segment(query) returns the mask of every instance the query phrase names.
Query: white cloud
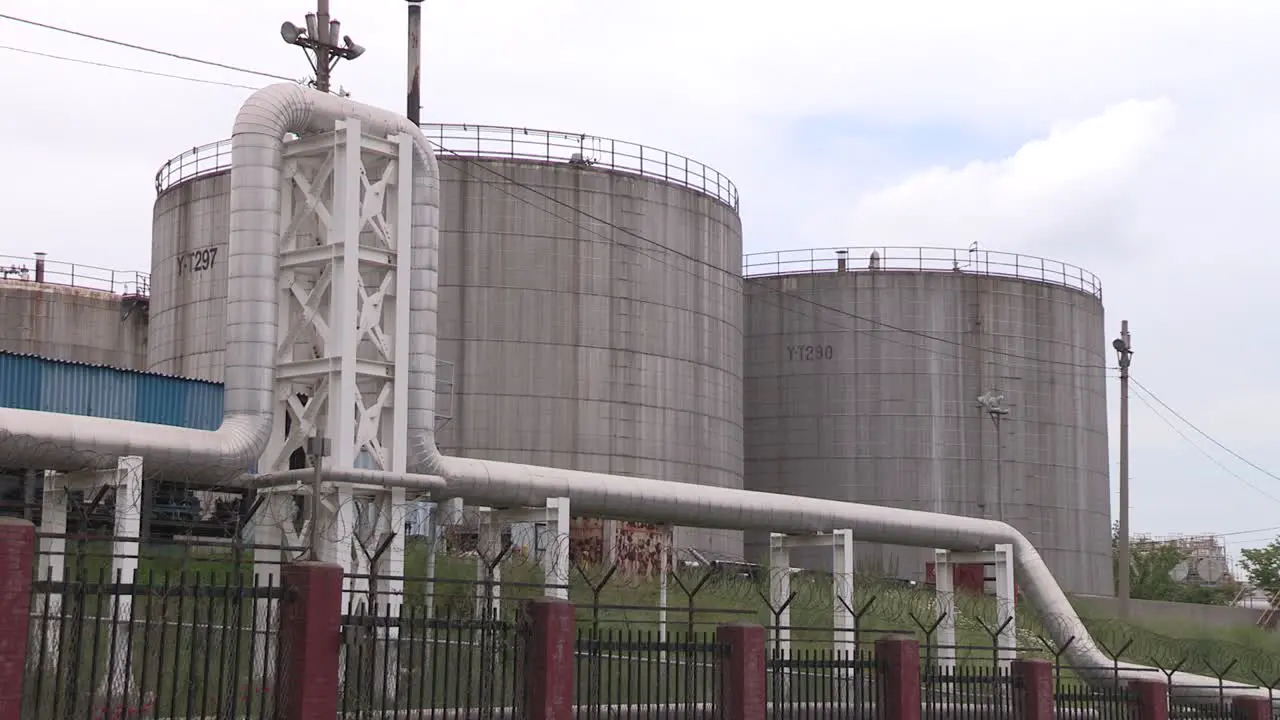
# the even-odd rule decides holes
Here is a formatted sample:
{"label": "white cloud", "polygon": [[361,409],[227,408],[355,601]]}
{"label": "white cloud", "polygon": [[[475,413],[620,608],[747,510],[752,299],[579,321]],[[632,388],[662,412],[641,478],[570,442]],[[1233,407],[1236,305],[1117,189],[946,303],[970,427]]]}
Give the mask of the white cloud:
{"label": "white cloud", "polygon": [[1129,196],[1128,190],[1168,139],[1175,126],[1175,107],[1166,99],[1147,101],[1127,101],[1108,108],[1101,114],[1076,123],[1057,125],[1046,137],[1028,142],[1010,157],[992,161],[976,160],[960,168],[934,167],[915,174],[895,185],[862,196],[852,210],[851,243],[871,245],[933,245],[964,246],[974,242],[1007,250],[1030,250],[1025,243],[1045,244],[1110,214]]}

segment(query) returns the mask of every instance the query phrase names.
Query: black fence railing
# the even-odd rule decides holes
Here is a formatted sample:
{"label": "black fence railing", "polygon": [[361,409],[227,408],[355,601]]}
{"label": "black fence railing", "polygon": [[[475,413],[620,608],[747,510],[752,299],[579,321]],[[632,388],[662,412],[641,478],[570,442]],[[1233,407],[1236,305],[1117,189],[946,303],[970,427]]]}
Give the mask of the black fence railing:
{"label": "black fence railing", "polygon": [[921,668],[922,720],[966,719],[983,720],[1014,720],[1019,717],[1018,680],[1007,668],[959,665],[952,667],[934,665]]}
{"label": "black fence railing", "polygon": [[425,606],[405,606],[392,613],[389,608],[351,608],[343,618],[343,668],[339,712],[347,718],[382,718],[404,710],[416,718],[457,717],[518,717],[522,695],[524,634],[518,622],[501,619],[429,617]]}
{"label": "black fence railing", "polygon": [[798,648],[786,653],[776,650],[771,651],[766,663],[768,697],[773,717],[801,719],[883,718],[877,679],[877,663],[874,652],[846,650],[834,648]]}
{"label": "black fence railing", "polygon": [[662,638],[654,631],[607,630],[580,630],[575,645],[575,697],[576,717],[580,720],[620,717],[694,717],[711,719],[724,717],[719,694],[721,662],[728,650],[710,633],[681,633]]}
{"label": "black fence railing", "polygon": [[279,603],[285,592],[268,577],[259,582],[243,575],[155,574],[135,573],[130,583],[105,571],[80,574],[68,581],[38,581],[33,585],[32,616],[22,718],[26,720],[116,720],[144,716],[170,718],[230,717],[266,720],[275,716],[276,688],[270,687],[275,654],[280,653],[278,627]]}
{"label": "black fence railing", "polygon": [[1188,702],[1184,699],[1171,696],[1168,707],[1168,720],[1234,720],[1235,715],[1231,700],[1224,697],[1212,697],[1193,703]]}
{"label": "black fence railing", "polygon": [[1059,680],[1055,683],[1054,700],[1055,710],[1059,717],[1089,718],[1093,720],[1138,720],[1138,708],[1135,697],[1127,688],[1107,685],[1092,685],[1072,680]]}

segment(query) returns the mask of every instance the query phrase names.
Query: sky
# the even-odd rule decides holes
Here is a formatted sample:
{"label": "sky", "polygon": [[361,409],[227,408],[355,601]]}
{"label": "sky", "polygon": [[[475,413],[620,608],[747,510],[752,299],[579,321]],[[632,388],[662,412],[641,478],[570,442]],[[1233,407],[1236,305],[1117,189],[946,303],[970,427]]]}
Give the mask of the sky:
{"label": "sky", "polygon": [[[1139,391],[1132,408],[1132,509],[1134,530],[1156,534],[1224,532],[1235,549],[1266,543],[1280,521],[1280,453],[1272,426],[1280,385],[1269,358],[1280,348],[1280,325],[1268,319],[1280,304],[1280,244],[1272,243],[1280,211],[1271,197],[1280,181],[1280,101],[1272,79],[1280,74],[1280,4],[1270,0],[1075,0],[938,2],[763,2],[427,0],[424,6],[423,120],[557,129],[636,141],[694,157],[729,175],[740,188],[746,251],[850,245],[970,246],[1045,256],[1088,268],[1103,280],[1109,338],[1129,319],[1134,345],[1133,377],[1212,440]],[[0,255],[23,255],[42,248],[51,259],[128,270],[148,270],[154,173],[165,160],[194,146],[225,138],[248,90],[130,73],[0,49],[0,228]],[[0,13],[301,80],[311,73],[300,51],[281,42],[278,27],[314,8],[305,1],[3,0]],[[332,0],[333,14],[367,53],[338,67],[333,79],[360,101],[399,110],[405,97],[405,3],[394,0]],[[254,87],[271,80],[112,46],[0,19],[0,46]],[[1115,469],[1117,387],[1109,387]]]}

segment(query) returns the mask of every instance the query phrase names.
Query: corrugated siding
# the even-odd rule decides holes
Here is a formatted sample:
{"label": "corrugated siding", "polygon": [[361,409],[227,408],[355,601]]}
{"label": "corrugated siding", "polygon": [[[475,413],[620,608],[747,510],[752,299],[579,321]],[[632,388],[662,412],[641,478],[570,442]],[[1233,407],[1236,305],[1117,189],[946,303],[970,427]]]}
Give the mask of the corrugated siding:
{"label": "corrugated siding", "polygon": [[36,356],[0,352],[0,406],[34,410],[129,420],[200,429],[216,429],[221,422],[223,410],[223,387],[219,384],[53,360]]}

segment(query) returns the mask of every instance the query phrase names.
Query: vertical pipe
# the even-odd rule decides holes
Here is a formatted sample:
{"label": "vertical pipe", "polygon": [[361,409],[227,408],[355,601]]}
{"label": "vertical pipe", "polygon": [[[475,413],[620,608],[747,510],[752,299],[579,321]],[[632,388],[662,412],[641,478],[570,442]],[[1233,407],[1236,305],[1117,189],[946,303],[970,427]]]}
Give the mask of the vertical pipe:
{"label": "vertical pipe", "polygon": [[407,103],[406,114],[409,120],[416,126],[420,124],[421,25],[421,0],[408,0],[407,77]]}
{"label": "vertical pipe", "polygon": [[42,283],[45,281],[46,257],[47,253],[43,252],[35,252],[35,282]]}
{"label": "vertical pipe", "polygon": [[329,12],[329,0],[317,0],[317,33],[321,36],[317,40],[315,51],[316,71],[316,80],[315,87],[319,92],[329,93],[330,54],[329,49],[334,39],[330,37],[329,26],[330,17]]}

